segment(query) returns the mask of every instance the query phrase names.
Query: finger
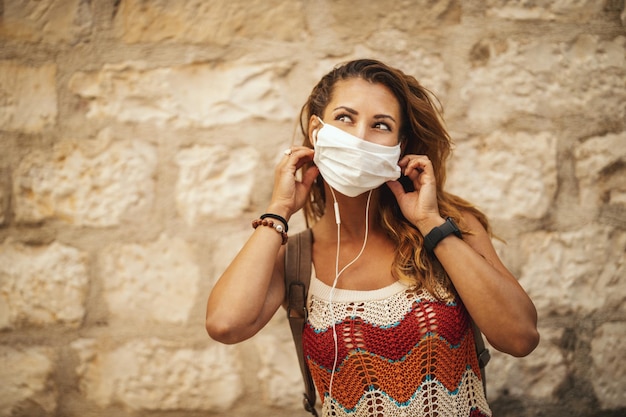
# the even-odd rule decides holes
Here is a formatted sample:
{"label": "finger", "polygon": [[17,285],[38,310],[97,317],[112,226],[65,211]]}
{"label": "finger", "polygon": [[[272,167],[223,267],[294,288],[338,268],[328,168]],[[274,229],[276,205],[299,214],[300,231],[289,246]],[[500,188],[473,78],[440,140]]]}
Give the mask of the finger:
{"label": "finger", "polygon": [[302,178],[302,183],[308,191],[319,174],[319,170],[316,166],[312,166],[308,169],[307,169]]}
{"label": "finger", "polygon": [[404,175],[409,176],[412,180],[416,180],[419,176],[421,174],[426,171],[427,167],[430,165],[432,165],[430,160],[425,156],[409,156],[407,160],[403,161],[404,169]]}
{"label": "finger", "polygon": [[406,194],[402,185],[399,181],[395,180],[396,181],[389,181],[386,183],[389,188],[397,200],[398,200],[405,194]]}
{"label": "finger", "polygon": [[406,167],[407,164],[410,160],[410,155],[405,155],[398,161],[398,165],[403,168]]}
{"label": "finger", "polygon": [[304,147],[292,147],[283,151],[282,157],[278,163],[277,168],[279,170],[286,169],[294,173],[306,163],[312,161],[314,153],[312,149]]}
{"label": "finger", "polygon": [[302,148],[295,150],[290,157],[290,161],[292,161],[295,165],[295,169],[296,171],[302,168],[303,166],[312,162],[314,157],[314,153],[313,149],[302,147]]}
{"label": "finger", "polygon": [[413,181],[417,180],[419,176],[424,170],[420,163],[416,160],[412,160],[407,163],[407,164],[404,169],[404,170],[403,174],[408,177]]}
{"label": "finger", "polygon": [[398,163],[398,165],[402,167],[406,167],[411,161],[415,161],[428,160],[428,156],[422,155],[408,154],[403,157],[402,157]]}

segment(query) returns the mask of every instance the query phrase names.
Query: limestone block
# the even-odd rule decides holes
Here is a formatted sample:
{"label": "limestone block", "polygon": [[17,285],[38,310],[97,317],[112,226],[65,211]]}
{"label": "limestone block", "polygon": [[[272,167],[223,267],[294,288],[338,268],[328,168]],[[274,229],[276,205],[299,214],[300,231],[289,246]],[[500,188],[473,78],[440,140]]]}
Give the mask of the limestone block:
{"label": "limestone block", "polygon": [[23,407],[27,406],[31,409],[35,408],[39,410],[38,415],[51,415],[57,406],[57,392],[51,380],[54,369],[54,353],[49,349],[40,347],[16,348],[0,345],[0,362],[2,366],[2,382],[0,386],[0,417],[23,415],[27,414],[21,411]]}
{"label": "limestone block", "polygon": [[486,369],[488,394],[490,401],[502,396],[511,396],[521,398],[531,398],[546,401],[556,401],[555,394],[556,390],[568,376],[568,368],[566,359],[563,352],[558,346],[563,333],[562,329],[545,329],[540,329],[541,341],[533,353],[528,358],[516,358],[500,352],[493,348],[488,348],[493,356]]}
{"label": "limestone block", "polygon": [[180,151],[176,157],[176,162],[179,167],[179,174],[176,186],[176,202],[179,213],[189,225],[193,225],[197,219],[203,217],[223,219],[238,217],[248,207],[255,178],[255,170],[258,164],[260,155],[257,150],[251,147],[246,147],[233,149],[223,145],[207,146],[197,146]]}
{"label": "limestone block", "polygon": [[183,240],[162,235],[156,242],[143,245],[136,244],[112,245],[105,248],[99,256],[100,274],[104,291],[104,297],[108,305],[111,318],[125,322],[132,321],[152,321],[183,324],[187,322],[192,307],[197,295],[200,276],[199,269],[194,260],[192,249]]}
{"label": "limestone block", "polygon": [[617,309],[626,302],[626,275],[623,270],[626,263],[626,234],[607,227],[591,224],[581,227],[577,230],[557,233],[539,232],[521,236],[521,250],[526,259],[519,281],[533,300],[542,317],[575,313],[583,314],[601,309]]}
{"label": "limestone block", "polygon": [[626,397],[624,394],[624,387],[626,384],[626,363],[624,359],[626,356],[626,345],[624,341],[626,338],[626,323],[622,322],[609,322],[601,325],[594,334],[594,337],[591,343],[591,357],[593,361],[592,372],[592,384],[602,409],[609,409],[622,408],[626,407]]}
{"label": "limestone block", "polygon": [[460,91],[461,96],[467,106],[468,119],[479,129],[489,129],[512,120],[522,114],[530,114],[542,117],[555,117],[565,115],[582,115],[591,122],[595,116],[604,127],[607,119],[612,117],[620,124],[626,111],[626,85],[623,81],[626,76],[626,36],[620,36],[606,41],[592,34],[582,34],[568,43],[549,43],[544,40],[524,41],[492,38],[483,40],[473,47],[473,67]]}
{"label": "limestone block", "polygon": [[487,0],[485,3],[487,7],[487,16],[515,20],[533,20],[556,21],[572,21],[580,23],[587,21],[600,14],[603,10],[603,2],[595,0],[536,0],[530,2],[526,0]]}
{"label": "limestone block", "polygon": [[24,157],[15,171],[13,185],[15,217],[17,221],[28,223],[37,222],[49,218],[58,218],[75,225],[99,227],[113,226],[119,224],[121,216],[131,209],[142,211],[151,207],[154,195],[157,154],[154,146],[137,141],[116,142],[97,155],[91,155],[72,143],[67,142],[56,146],[52,153],[46,153],[36,150]]}
{"label": "limestone block", "polygon": [[130,341],[117,347],[110,347],[96,339],[80,339],[73,343],[72,347],[78,355],[80,364],[77,369],[80,391],[89,400],[104,408],[117,403],[130,410],[156,410],[160,411],[197,410],[216,412],[225,411],[232,407],[243,392],[243,382],[240,375],[240,361],[234,354],[234,348],[219,344],[215,344],[205,348],[190,348],[182,346],[187,342],[175,342],[154,338]]}
{"label": "limestone block", "polygon": [[0,38],[57,44],[61,42],[71,42],[88,35],[92,22],[91,2],[82,0],[23,0],[21,1],[10,1],[4,2],[0,24]]}
{"label": "limestone block", "polygon": [[267,331],[258,335],[253,339],[260,355],[260,369],[258,373],[258,377],[262,387],[263,399],[266,405],[284,408],[298,409],[302,407],[302,394],[304,387],[295,348],[286,324],[281,329],[285,335],[277,336]]}
{"label": "limestone block", "polygon": [[244,0],[215,0],[208,2],[201,2],[194,0],[145,2],[141,0],[127,0],[121,3],[115,19],[115,33],[127,43],[142,43],[168,41],[222,45],[226,46],[237,40],[264,39],[275,41],[293,41],[302,40],[304,33],[305,23],[302,3],[277,0],[254,1]]}
{"label": "limestone block", "polygon": [[113,65],[107,64],[99,72],[78,72],[73,75],[69,83],[70,90],[88,102],[87,118],[112,118],[124,122],[147,122],[177,127],[197,126],[202,127],[235,123],[251,117],[269,118],[275,120],[291,120],[297,110],[290,104],[288,98],[290,94],[283,79],[284,72],[289,69],[280,64],[247,64],[243,63],[218,66],[211,64],[198,63],[168,68],[146,68],[146,63],[135,62]]}
{"label": "limestone block", "polygon": [[[426,28],[441,27],[447,24],[456,24],[460,21],[461,6],[459,0],[412,0],[399,3],[394,0],[381,0],[374,2],[361,2],[356,8],[354,2],[349,0],[337,0],[325,3],[324,15],[326,30],[336,31],[340,38],[347,39],[351,43],[355,43],[361,40],[375,36],[382,30],[395,29],[405,32],[413,33],[422,31]],[[403,34],[404,39],[408,36]]]}
{"label": "limestone block", "polygon": [[626,131],[619,134],[609,134],[604,136],[591,138],[577,146],[574,152],[576,161],[575,172],[580,191],[579,200],[582,207],[591,213],[597,212],[597,208],[604,202],[611,204],[626,204],[626,183],[624,175],[625,170],[618,167],[626,165]]}
{"label": "limestone block", "polygon": [[521,132],[514,133],[502,131],[495,131],[487,136],[474,138],[470,140],[457,143],[452,160],[449,165],[449,177],[447,185],[450,191],[472,201],[487,212],[490,217],[506,219],[516,217],[522,217],[535,219],[542,218],[551,207],[557,188],[556,149],[556,138],[548,132],[533,134]]}
{"label": "limestone block", "polygon": [[40,132],[46,127],[56,124],[57,111],[56,76],[57,67],[53,64],[46,64],[39,67],[26,66],[14,61],[0,61],[0,126],[5,130],[32,133]]}
{"label": "limestone block", "polygon": [[50,245],[38,247],[30,247],[6,239],[0,247],[0,329],[12,328],[27,324],[41,326],[48,324],[62,324],[76,326],[80,324],[85,313],[85,304],[89,280],[87,266],[87,256],[78,250],[55,242]]}

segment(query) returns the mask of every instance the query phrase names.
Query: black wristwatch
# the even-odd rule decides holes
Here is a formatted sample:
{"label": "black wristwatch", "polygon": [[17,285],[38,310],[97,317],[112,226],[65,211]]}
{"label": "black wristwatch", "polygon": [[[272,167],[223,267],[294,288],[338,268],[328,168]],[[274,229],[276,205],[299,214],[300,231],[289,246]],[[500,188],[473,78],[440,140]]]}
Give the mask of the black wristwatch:
{"label": "black wristwatch", "polygon": [[434,250],[438,243],[446,237],[452,234],[456,235],[458,238],[462,238],[462,234],[458,227],[451,217],[447,217],[445,223],[440,226],[434,228],[425,236],[424,241],[424,246],[428,252],[432,254]]}

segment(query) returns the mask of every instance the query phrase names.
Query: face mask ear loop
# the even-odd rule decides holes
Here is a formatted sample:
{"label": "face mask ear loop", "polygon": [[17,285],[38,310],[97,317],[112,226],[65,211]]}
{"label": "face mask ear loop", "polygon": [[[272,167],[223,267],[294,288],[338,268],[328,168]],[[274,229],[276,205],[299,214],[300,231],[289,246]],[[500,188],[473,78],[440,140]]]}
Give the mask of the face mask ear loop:
{"label": "face mask ear loop", "polygon": [[338,360],[338,340],[335,323],[336,323],[332,303],[334,292],[340,276],[344,271],[358,260],[363,253],[368,239],[369,229],[369,210],[372,192],[372,190],[369,191],[366,205],[365,218],[365,232],[363,244],[360,251],[355,258],[346,265],[339,272],[340,239],[340,224],[339,207],[332,187],[329,186],[334,202],[335,218],[337,225],[337,243],[335,269],[336,274],[329,296],[329,311],[332,322],[332,326],[334,346],[334,359],[329,386],[329,396],[332,400],[332,390],[334,375]]}
{"label": "face mask ear loop", "polygon": [[[314,149],[316,148],[317,137],[318,131],[322,128],[318,127],[312,131],[311,137],[310,139]],[[320,117],[316,115],[315,117],[316,117],[323,127],[325,124]]]}

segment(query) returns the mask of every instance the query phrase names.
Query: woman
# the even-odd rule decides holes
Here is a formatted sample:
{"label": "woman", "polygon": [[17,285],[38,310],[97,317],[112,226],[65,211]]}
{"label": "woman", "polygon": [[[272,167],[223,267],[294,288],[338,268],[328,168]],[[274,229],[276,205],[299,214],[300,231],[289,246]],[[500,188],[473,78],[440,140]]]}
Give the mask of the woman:
{"label": "woman", "polygon": [[[477,364],[471,324],[472,319],[495,349],[516,356],[526,356],[538,345],[536,309],[527,295],[498,257],[491,242],[488,223],[484,215],[466,201],[445,191],[445,161],[450,153],[451,140],[427,91],[412,77],[375,60],[355,60],[333,70],[319,81],[300,113],[304,145],[291,147],[276,167],[272,199],[263,218],[254,221],[255,231],[214,287],[207,304],[206,328],[212,338],[224,343],[238,343],[256,334],[271,318],[284,300],[284,246],[288,219],[302,207],[313,231],[313,272],[309,294],[309,316],[303,335],[304,351],[323,406],[324,416],[358,415],[377,416],[490,416]],[[295,174],[302,168],[300,181]]]}

